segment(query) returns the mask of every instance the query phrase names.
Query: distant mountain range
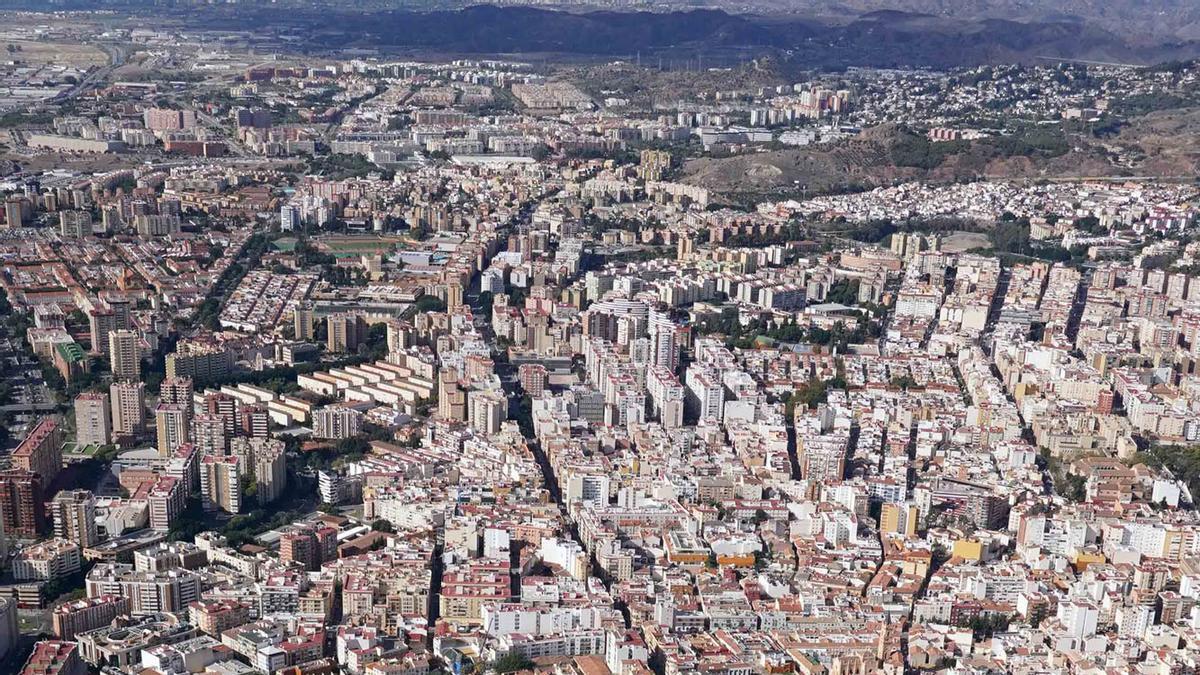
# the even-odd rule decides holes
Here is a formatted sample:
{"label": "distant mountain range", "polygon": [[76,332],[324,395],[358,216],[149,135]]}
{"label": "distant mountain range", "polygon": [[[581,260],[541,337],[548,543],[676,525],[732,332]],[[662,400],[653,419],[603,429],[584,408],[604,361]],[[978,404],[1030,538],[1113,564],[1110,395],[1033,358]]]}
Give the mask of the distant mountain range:
{"label": "distant mountain range", "polygon": [[280,10],[239,4],[191,11],[182,16],[190,24],[224,28],[291,27],[307,34],[307,44],[315,48],[421,49],[447,53],[501,54],[510,53],[551,53],[631,58],[636,55],[704,58],[706,65],[720,65],[725,57],[771,51],[785,62],[808,68],[922,66],[939,68],[986,63],[1028,61],[1039,57],[1115,62],[1145,63],[1200,57],[1200,41],[1149,42],[1128,39],[1107,30],[1073,20],[1023,22],[994,18],[964,19],[896,11],[875,11],[841,22],[784,15],[736,15],[715,9],[668,12],[568,12],[526,7],[474,6],[458,10],[418,11]]}
{"label": "distant mountain range", "polygon": [[[445,54],[482,54],[547,53],[612,58],[686,58],[697,64],[718,65],[768,53],[800,68],[922,66],[939,68],[997,62],[1029,61],[1041,57],[1141,64],[1200,57],[1200,0],[739,0],[739,6],[760,9],[760,14],[736,14],[710,9],[664,12],[570,11],[518,6],[477,6],[429,11],[375,8],[387,0],[353,0],[317,6],[292,0],[207,4],[183,0],[57,0],[0,0],[0,7],[50,8],[85,7],[121,8],[135,14],[166,13],[192,27],[267,31],[283,28],[303,36],[306,46],[323,50],[351,48],[424,51]],[[1170,34],[1150,30],[1156,26],[1172,26]]]}
{"label": "distant mountain range", "polygon": [[1024,22],[1083,22],[1118,34],[1130,42],[1145,44],[1200,39],[1200,3],[1193,0],[760,0],[763,7],[789,13],[804,12],[811,14],[854,16],[881,10],[891,10],[932,15],[958,20],[999,19]]}

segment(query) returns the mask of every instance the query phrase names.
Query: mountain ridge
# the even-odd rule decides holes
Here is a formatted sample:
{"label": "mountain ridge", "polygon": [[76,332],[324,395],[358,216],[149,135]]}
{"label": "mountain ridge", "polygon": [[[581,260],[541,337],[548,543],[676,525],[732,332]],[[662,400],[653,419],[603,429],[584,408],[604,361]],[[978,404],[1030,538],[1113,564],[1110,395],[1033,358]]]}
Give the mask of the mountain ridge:
{"label": "mountain ridge", "polygon": [[1023,22],[1006,19],[963,20],[894,10],[873,11],[840,24],[828,24],[809,17],[733,14],[712,8],[661,13],[612,11],[570,12],[530,7],[504,7],[482,4],[455,10],[390,10],[378,12],[278,10],[267,7],[230,9],[217,6],[176,16],[190,26],[216,28],[286,26],[305,34],[306,43],[315,49],[334,50],[347,47],[387,51],[411,49],[467,54],[554,53],[606,58],[659,55],[702,56],[709,65],[721,65],[720,52],[740,54],[733,62],[772,52],[798,67],[835,69],[848,66],[944,68],[1003,62],[1031,61],[1040,57],[1149,63],[1200,57],[1200,41],[1187,41],[1147,46],[1134,43],[1100,27],[1076,21]]}
{"label": "mountain ridge", "polygon": [[[348,48],[393,52],[408,50],[446,54],[562,54],[593,58],[630,58],[636,55],[691,59],[709,65],[732,65],[759,56],[775,56],[799,69],[837,69],[849,66],[946,68],[1006,62],[1029,62],[1040,58],[1114,61],[1141,65],[1200,57],[1200,6],[1183,8],[1181,0],[1163,0],[1184,27],[1195,24],[1195,38],[1180,36],[1151,42],[1133,31],[1113,30],[1065,11],[1050,11],[1043,5],[1012,0],[996,3],[968,0],[962,13],[951,15],[946,0],[815,0],[785,13],[736,14],[720,9],[678,9],[666,12],[597,10],[567,11],[538,7],[477,4],[455,9],[414,10],[410,9],[365,10],[349,5],[312,7],[275,4],[150,5],[125,0],[102,5],[123,8],[132,15],[148,19],[164,17],[192,29],[284,31],[314,51],[332,52]],[[837,20],[799,12],[806,9],[841,12]],[[0,0],[0,7],[26,6],[31,0]],[[55,9],[70,5],[101,6],[76,0],[60,0]],[[1067,7],[1089,8],[1088,0],[1069,0]],[[1024,14],[1048,18],[1023,20],[1018,16],[1027,3],[1031,9]],[[1118,11],[1097,9],[1102,16],[1125,16]]]}

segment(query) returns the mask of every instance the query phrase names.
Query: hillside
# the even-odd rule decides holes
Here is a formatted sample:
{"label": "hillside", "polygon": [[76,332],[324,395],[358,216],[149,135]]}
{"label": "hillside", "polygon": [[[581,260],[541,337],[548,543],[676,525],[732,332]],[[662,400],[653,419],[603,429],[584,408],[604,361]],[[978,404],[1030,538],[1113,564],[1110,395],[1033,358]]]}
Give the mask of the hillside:
{"label": "hillside", "polygon": [[1105,141],[1107,145],[1132,158],[1132,168],[1141,174],[1164,176],[1193,176],[1200,173],[1200,108],[1190,107],[1171,110],[1156,111],[1133,119],[1121,129],[1118,135]]}
{"label": "hillside", "polygon": [[684,167],[684,182],[705,187],[732,201],[748,198],[790,196],[873,187],[911,180],[954,180],[976,178],[1047,178],[1078,177],[1132,173],[1111,163],[1100,148],[1075,149],[1068,144],[1023,145],[1010,139],[946,144],[930,144],[921,137],[895,127],[888,126],[867,130],[859,137],[828,146],[782,150],[723,158],[704,158],[689,160]]}

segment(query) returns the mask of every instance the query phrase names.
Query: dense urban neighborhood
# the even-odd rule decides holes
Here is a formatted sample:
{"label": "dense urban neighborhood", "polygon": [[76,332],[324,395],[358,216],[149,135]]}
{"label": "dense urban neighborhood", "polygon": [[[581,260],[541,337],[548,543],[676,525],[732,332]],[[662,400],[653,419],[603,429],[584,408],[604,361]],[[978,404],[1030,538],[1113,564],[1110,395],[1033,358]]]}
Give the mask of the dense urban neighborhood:
{"label": "dense urban neighborhood", "polygon": [[586,64],[522,58],[392,58],[377,54],[309,54],[285,30],[202,30],[65,11],[58,14],[11,13],[0,94],[0,672],[28,675],[397,675],[531,672],[561,675],[1028,673],[1192,674],[1200,664],[1200,206],[1194,147],[1172,143],[1168,122],[1200,102],[1200,64],[1043,63],[946,69],[854,68],[786,78],[767,63],[665,65],[650,58]]}

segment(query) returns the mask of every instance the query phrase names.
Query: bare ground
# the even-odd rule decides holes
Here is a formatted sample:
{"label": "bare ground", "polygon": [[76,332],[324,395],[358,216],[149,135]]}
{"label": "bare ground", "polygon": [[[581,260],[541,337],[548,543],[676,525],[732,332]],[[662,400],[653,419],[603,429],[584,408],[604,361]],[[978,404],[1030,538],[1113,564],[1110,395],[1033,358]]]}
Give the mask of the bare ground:
{"label": "bare ground", "polygon": [[856,187],[869,188],[913,180],[1012,179],[1039,180],[1123,176],[1185,176],[1200,171],[1200,109],[1168,116],[1152,115],[1134,122],[1114,140],[1072,140],[1074,148],[1060,157],[1000,156],[977,146],[947,157],[939,166],[928,170],[894,164],[889,150],[896,139],[894,130],[883,127],[865,130],[860,136],[829,145],[748,154],[724,158],[698,158],[685,162],[682,181],[707,188],[720,195],[795,196]]}
{"label": "bare ground", "polygon": [[104,65],[108,63],[108,57],[102,49],[86,44],[62,42],[49,42],[25,40],[0,40],[0,46],[5,47],[9,45],[20,49],[10,52],[2,52],[5,56],[31,65],[54,64],[80,68]]}

